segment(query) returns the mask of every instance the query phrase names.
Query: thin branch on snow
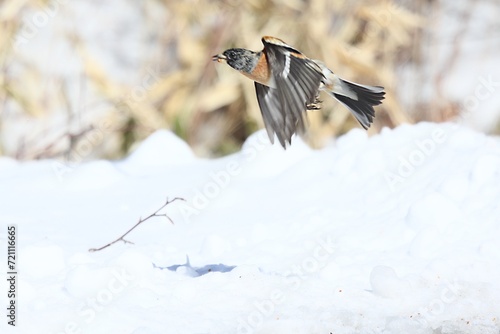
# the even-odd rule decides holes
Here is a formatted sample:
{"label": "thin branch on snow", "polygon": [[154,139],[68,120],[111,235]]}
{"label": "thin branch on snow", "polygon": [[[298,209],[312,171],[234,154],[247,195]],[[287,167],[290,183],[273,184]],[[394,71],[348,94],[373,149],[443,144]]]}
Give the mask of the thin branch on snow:
{"label": "thin branch on snow", "polygon": [[171,203],[177,200],[185,201],[185,199],[178,197],[173,198],[175,199],[170,200],[167,198],[165,203],[161,207],[151,214],[145,218],[140,218],[138,222],[131,228],[121,236],[115,240],[99,248],[93,248],[89,249],[89,252],[94,252],[102,250],[120,241],[127,243],[134,244],[134,243],[123,238],[126,236],[138,226],[149,219],[155,217],[164,217],[168,219],[173,225],[174,223],[170,217],[165,213],[158,213],[163,209]]}

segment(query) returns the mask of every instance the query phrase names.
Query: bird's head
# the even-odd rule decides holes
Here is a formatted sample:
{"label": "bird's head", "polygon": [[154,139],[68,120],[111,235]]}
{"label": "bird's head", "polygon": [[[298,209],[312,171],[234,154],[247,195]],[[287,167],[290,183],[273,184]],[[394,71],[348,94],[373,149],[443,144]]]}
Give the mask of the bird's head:
{"label": "bird's head", "polygon": [[226,50],[221,54],[216,55],[212,57],[212,60],[222,63],[226,63],[233,68],[239,71],[250,73],[255,67],[259,59],[259,53],[244,49],[240,48],[234,48]]}

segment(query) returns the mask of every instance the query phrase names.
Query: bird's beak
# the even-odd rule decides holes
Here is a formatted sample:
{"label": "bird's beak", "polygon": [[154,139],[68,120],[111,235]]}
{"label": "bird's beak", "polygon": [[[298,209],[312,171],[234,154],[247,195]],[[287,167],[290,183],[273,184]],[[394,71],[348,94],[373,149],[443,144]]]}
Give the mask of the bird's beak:
{"label": "bird's beak", "polygon": [[227,58],[227,57],[222,54],[217,54],[219,55],[214,55],[212,58],[213,61],[216,61],[220,63],[221,62],[226,62]]}

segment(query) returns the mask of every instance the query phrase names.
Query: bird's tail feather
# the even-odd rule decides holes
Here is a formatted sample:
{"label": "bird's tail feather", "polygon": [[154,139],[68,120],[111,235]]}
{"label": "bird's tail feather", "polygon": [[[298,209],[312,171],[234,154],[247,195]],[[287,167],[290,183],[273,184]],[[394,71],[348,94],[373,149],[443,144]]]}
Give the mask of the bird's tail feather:
{"label": "bird's tail feather", "polygon": [[363,128],[365,129],[369,128],[375,116],[373,106],[379,105],[384,98],[385,92],[383,87],[379,86],[374,86],[362,85],[346,81],[342,79],[338,78],[337,84],[341,85],[337,88],[327,92],[348,108],[356,118]]}

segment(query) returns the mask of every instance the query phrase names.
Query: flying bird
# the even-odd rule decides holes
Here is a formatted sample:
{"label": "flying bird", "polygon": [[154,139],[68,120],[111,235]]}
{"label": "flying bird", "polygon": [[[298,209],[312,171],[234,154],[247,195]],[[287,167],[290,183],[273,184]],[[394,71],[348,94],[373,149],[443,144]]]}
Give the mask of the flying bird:
{"label": "flying bird", "polygon": [[226,50],[220,54],[213,56],[214,61],[225,63],[254,81],[258,101],[270,142],[274,143],[275,133],[281,145],[286,149],[287,142],[290,146],[292,134],[305,131],[305,123],[304,114],[307,110],[319,109],[319,92],[324,91],[348,108],[365,130],[370,126],[375,116],[373,106],[379,105],[384,98],[385,92],[383,87],[358,84],[341,79],[321,61],[310,59],[296,49],[280,39],[265,35],[262,39],[264,47],[263,51],[256,52],[241,48],[234,48]]}

